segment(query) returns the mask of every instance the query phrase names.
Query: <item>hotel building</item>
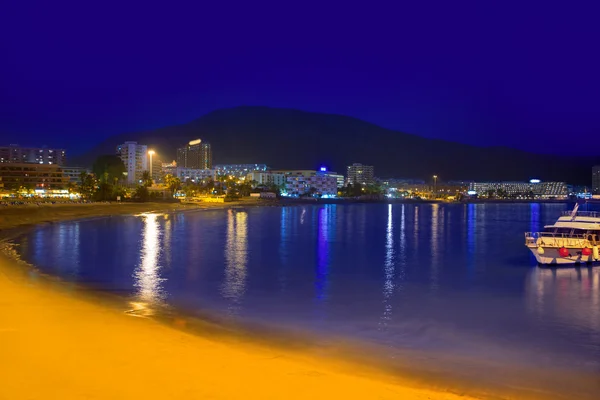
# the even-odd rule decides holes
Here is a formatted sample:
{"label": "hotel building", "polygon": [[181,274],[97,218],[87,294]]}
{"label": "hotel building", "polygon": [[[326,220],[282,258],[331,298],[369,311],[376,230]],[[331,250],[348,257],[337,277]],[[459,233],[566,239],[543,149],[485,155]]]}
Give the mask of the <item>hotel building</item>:
{"label": "hotel building", "polygon": [[4,185],[4,188],[8,190],[19,190],[21,187],[40,191],[45,190],[51,190],[66,189],[69,183],[69,178],[63,174],[61,167],[57,165],[52,164],[18,163],[0,163],[0,179]]}
{"label": "hotel building", "polygon": [[246,175],[246,181],[250,182],[254,181],[255,182],[254,186],[262,185],[267,186],[275,185],[280,187],[284,187],[287,181],[286,179],[286,175],[282,173],[258,171],[254,171]]}
{"label": "hotel building", "polygon": [[363,165],[359,163],[355,163],[352,165],[347,167],[347,184],[370,184],[374,183],[374,167],[372,166]]}
{"label": "hotel building", "polygon": [[81,167],[61,167],[62,172],[64,177],[66,177],[69,181],[70,182],[75,184],[79,184],[81,180],[81,174],[82,172],[91,173],[91,171]]}
{"label": "hotel building", "polygon": [[177,164],[180,167],[205,170],[212,169],[212,151],[210,143],[204,142],[200,139],[191,140],[185,147],[178,148],[177,153]]}
{"label": "hotel building", "polygon": [[163,163],[161,170],[162,171],[161,180],[166,174],[170,174],[178,178],[183,182],[190,181],[194,183],[199,183],[208,180],[215,180],[216,176],[215,170],[211,169],[201,169],[180,167],[175,163]]}
{"label": "hotel building", "polygon": [[137,184],[141,179],[143,171],[149,171],[149,159],[147,145],[141,145],[134,141],[128,141],[116,147],[116,153],[124,163],[126,170],[126,182],[131,185]]}
{"label": "hotel building", "polygon": [[44,147],[22,147],[17,145],[11,144],[12,145],[0,147],[0,163],[29,163],[53,165],[57,165],[61,166],[66,164],[66,151],[63,149],[56,149]]}
{"label": "hotel building", "polygon": [[306,177],[302,175],[289,175],[286,180],[286,195],[299,196],[310,194],[312,190],[317,195],[329,197],[333,197],[337,196],[337,180],[333,177],[322,175],[315,175],[310,177]]}
{"label": "hotel building", "polygon": [[491,191],[495,192],[504,191],[508,197],[525,197],[533,195],[536,198],[567,198],[569,191],[565,182],[542,182],[534,178],[529,182],[471,182],[469,185],[469,194],[486,195]]}
{"label": "hotel building", "polygon": [[320,196],[329,197],[333,197],[337,196],[337,179],[321,171],[301,170],[289,170],[285,171],[278,171],[279,173],[283,172],[286,177],[286,186],[285,191],[288,196],[301,196],[311,194],[313,193]]}
{"label": "hotel building", "polygon": [[237,177],[243,177],[254,171],[266,172],[268,168],[265,164],[218,164],[220,165],[215,165],[214,169],[218,175],[231,175]]}
{"label": "hotel building", "polygon": [[599,165],[592,167],[592,194],[596,196],[600,194],[600,165]]}

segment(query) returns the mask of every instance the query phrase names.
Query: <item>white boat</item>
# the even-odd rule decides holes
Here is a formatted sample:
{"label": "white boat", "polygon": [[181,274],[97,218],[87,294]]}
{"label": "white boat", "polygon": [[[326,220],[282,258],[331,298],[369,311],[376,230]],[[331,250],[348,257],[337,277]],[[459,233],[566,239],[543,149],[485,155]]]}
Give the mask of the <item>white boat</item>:
{"label": "white boat", "polygon": [[554,224],[545,226],[543,232],[525,232],[525,244],[535,256],[539,265],[565,265],[588,264],[600,262],[600,212],[592,211],[579,211],[578,203],[572,211],[565,211]]}

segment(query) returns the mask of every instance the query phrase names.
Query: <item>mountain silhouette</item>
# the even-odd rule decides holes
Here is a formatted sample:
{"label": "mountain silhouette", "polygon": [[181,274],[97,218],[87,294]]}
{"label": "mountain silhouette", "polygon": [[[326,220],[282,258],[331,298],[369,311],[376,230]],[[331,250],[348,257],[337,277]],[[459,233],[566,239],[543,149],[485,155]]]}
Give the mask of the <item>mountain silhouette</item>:
{"label": "mountain silhouette", "polygon": [[290,109],[242,106],[214,111],[186,124],[161,128],[150,131],[122,134],[111,137],[80,157],[73,159],[74,164],[90,166],[98,155],[113,154],[117,145],[126,141],[135,141],[153,148],[161,160],[168,161],[175,159],[177,148],[198,137],[212,144],[214,164],[245,163],[264,163],[275,169],[315,169],[325,165],[331,170],[344,173],[347,166],[357,162],[375,166],[375,175],[381,177],[416,178],[428,180],[435,174],[443,180],[525,180],[536,178],[580,184],[589,184],[592,166],[600,160],[588,157],[567,157],[531,153],[504,147],[481,147],[427,138],[388,129],[348,116],[307,112]]}

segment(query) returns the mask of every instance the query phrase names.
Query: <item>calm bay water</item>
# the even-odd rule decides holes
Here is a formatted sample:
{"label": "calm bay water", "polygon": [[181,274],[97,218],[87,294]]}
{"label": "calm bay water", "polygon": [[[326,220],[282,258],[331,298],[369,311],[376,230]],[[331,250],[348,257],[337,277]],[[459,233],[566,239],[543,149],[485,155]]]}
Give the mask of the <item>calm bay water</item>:
{"label": "calm bay water", "polygon": [[544,224],[554,223],[567,204],[521,204],[409,205],[403,204],[325,205],[236,209],[108,218],[76,222],[66,222],[36,228],[19,240],[22,257],[43,271],[102,290],[116,292],[148,304],[165,303],[191,313],[208,310],[235,319],[259,321],[317,332],[344,336],[385,346],[392,352],[405,349],[420,350],[527,365],[550,365],[572,371],[600,372],[600,267],[540,269],[524,245],[523,232],[541,230]]}

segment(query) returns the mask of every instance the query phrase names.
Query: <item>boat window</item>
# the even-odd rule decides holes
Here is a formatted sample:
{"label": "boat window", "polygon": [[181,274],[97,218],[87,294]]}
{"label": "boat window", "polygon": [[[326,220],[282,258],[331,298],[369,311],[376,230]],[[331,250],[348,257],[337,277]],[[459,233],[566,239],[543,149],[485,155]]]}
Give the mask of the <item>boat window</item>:
{"label": "boat window", "polygon": [[555,233],[564,234],[571,234],[571,228],[557,228]]}

